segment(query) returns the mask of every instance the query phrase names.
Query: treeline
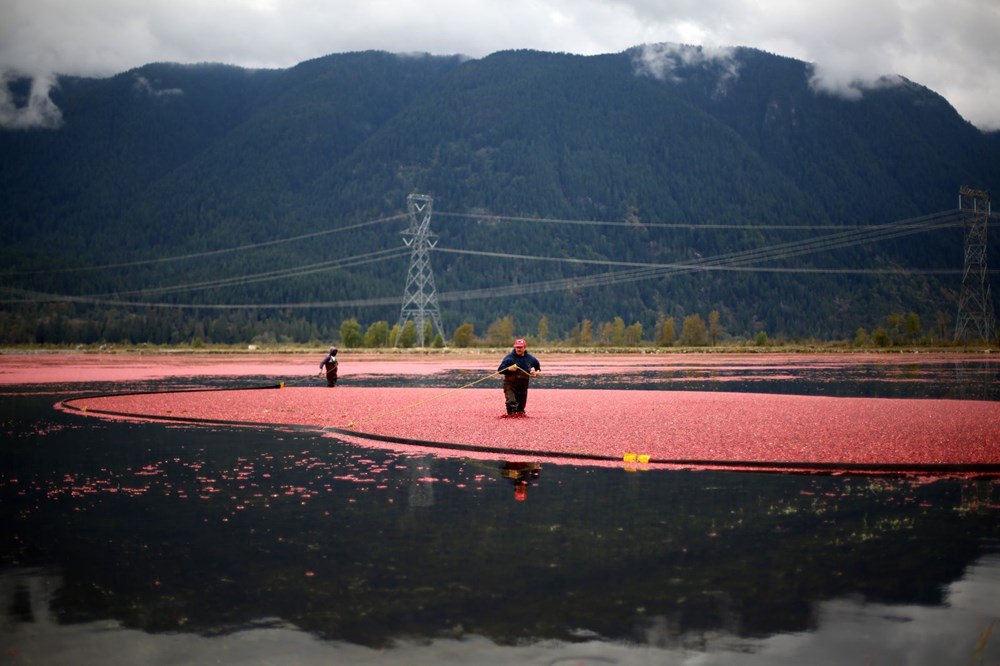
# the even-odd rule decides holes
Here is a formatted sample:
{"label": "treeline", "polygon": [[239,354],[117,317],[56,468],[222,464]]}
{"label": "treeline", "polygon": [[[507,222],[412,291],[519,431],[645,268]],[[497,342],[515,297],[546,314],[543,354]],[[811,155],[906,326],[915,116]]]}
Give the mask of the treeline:
{"label": "treeline", "polygon": [[[586,318],[574,326],[563,338],[550,336],[547,317],[543,315],[532,330],[518,328],[510,315],[491,322],[483,337],[477,337],[472,323],[464,323],[455,330],[452,347],[500,347],[508,345],[516,337],[523,337],[537,344],[549,346],[626,348],[650,346],[661,347],[713,347],[725,344],[764,346],[781,345],[804,341],[781,336],[771,337],[762,329],[749,339],[732,335],[722,326],[720,312],[712,309],[705,319],[698,313],[688,315],[679,320],[669,316],[661,317],[648,333],[638,321],[628,325],[620,316],[610,321],[594,322]],[[906,313],[891,313],[869,333],[865,328],[858,328],[852,338],[840,341],[859,347],[880,347],[951,344],[952,332],[949,326],[953,318],[941,312],[934,327],[926,329],[917,314],[913,311]],[[827,336],[823,342],[838,340]],[[999,338],[991,343],[1000,343]]]}
{"label": "treeline", "polygon": [[320,328],[302,316],[274,316],[269,313],[242,311],[207,317],[160,309],[150,309],[139,312],[116,310],[94,310],[67,303],[58,303],[42,306],[28,306],[0,311],[0,342],[13,345],[50,344],[169,344],[212,343],[216,344],[281,343],[305,342],[333,338],[337,327]]}
{"label": "treeline", "polygon": [[422,338],[426,348],[506,347],[518,336],[544,346],[629,348],[654,347],[713,347],[723,345],[749,345],[762,347],[810,341],[838,341],[858,347],[882,347],[951,344],[954,335],[952,314],[938,310],[932,322],[925,321],[915,312],[892,312],[869,327],[859,327],[846,336],[794,337],[768,331],[762,327],[748,335],[729,329],[720,310],[675,316],[661,314],[651,326],[616,315],[608,320],[582,318],[564,330],[553,329],[549,315],[530,318],[507,315],[495,318],[482,330],[467,320],[446,331],[435,331],[431,320],[426,321],[421,337],[411,319],[400,325],[381,318],[363,322],[354,316],[320,327],[302,315],[241,311],[208,317],[153,309],[138,313],[110,309],[97,318],[73,303],[0,311],[0,345],[93,345],[97,344],[222,345],[339,344],[347,348],[414,348]]}

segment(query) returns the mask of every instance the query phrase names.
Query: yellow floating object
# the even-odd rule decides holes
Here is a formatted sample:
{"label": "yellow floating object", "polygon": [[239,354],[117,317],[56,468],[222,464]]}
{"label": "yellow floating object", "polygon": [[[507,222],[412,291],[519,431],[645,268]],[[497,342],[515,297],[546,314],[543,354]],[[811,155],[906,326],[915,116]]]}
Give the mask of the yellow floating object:
{"label": "yellow floating object", "polygon": [[282,389],[285,387],[285,382],[283,381],[279,383],[279,388]]}
{"label": "yellow floating object", "polygon": [[636,454],[632,453],[625,453],[623,457],[623,461],[626,462],[636,462],[637,458]]}
{"label": "yellow floating object", "polygon": [[623,457],[623,462],[632,463],[637,462],[645,464],[645,463],[649,463],[651,457],[647,454],[625,453]]}
{"label": "yellow floating object", "polygon": [[644,464],[649,463],[650,459],[650,456],[646,454],[642,454],[637,456],[637,461]]}

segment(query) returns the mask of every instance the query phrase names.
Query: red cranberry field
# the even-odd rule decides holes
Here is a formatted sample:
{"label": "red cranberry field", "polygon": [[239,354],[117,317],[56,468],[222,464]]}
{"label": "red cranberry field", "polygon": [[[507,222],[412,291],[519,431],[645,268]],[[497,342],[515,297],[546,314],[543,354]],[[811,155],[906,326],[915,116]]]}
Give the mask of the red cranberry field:
{"label": "red cranberry field", "polygon": [[[61,405],[84,416],[317,429],[326,429],[331,436],[381,447],[418,447],[446,455],[516,457],[655,467],[719,468],[890,473],[936,469],[959,473],[1000,474],[1000,403],[994,400],[845,397],[726,391],[724,383],[709,391],[647,389],[650,377],[697,374],[707,381],[727,382],[737,369],[741,378],[763,373],[771,384],[782,381],[783,368],[794,374],[811,365],[827,369],[898,361],[884,356],[714,355],[552,355],[542,359],[543,375],[531,383],[525,418],[506,417],[499,377],[492,376],[498,359],[483,355],[447,356],[343,355],[339,386],[330,389],[315,375],[319,359],[299,355],[9,356],[0,357],[0,381],[4,384],[155,381],[168,378],[234,378],[236,389],[151,392],[70,399]],[[407,388],[407,379],[457,372],[453,387]],[[552,388],[580,374],[599,385],[602,377],[629,388]],[[274,379],[273,388],[258,388],[260,381],[238,387],[239,377]],[[921,364],[951,363],[949,356],[924,356]],[[394,386],[377,386],[380,376],[397,378]]]}

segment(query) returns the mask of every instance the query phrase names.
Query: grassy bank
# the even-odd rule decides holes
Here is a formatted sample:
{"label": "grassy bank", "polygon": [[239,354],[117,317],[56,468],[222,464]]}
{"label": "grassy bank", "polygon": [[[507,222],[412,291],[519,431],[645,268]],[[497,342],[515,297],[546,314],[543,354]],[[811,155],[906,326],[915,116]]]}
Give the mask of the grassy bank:
{"label": "grassy bank", "polygon": [[[1000,346],[987,344],[903,345],[882,347],[869,345],[853,345],[841,342],[811,343],[783,343],[763,345],[747,344],[721,344],[714,346],[677,346],[661,347],[652,345],[625,347],[599,346],[572,346],[556,344],[540,344],[528,345],[534,354],[596,354],[661,355],[684,354],[945,354],[1000,353]],[[0,348],[0,354],[60,353],[111,354],[293,354],[322,355],[328,349],[326,344],[254,344],[230,345],[204,344],[160,345],[146,344],[38,345],[11,345]],[[505,354],[509,347],[472,346],[468,347],[420,348],[340,348],[341,352],[353,355],[425,355],[429,356],[458,354],[471,356]]]}

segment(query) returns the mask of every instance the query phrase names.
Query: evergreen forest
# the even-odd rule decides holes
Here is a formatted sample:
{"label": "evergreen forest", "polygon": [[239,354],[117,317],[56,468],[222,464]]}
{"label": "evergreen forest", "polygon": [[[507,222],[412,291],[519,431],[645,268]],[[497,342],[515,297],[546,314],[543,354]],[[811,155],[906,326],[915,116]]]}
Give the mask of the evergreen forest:
{"label": "evergreen forest", "polygon": [[[336,342],[353,347],[507,345],[514,335],[552,344],[627,346],[838,339],[856,344],[906,344],[953,340],[966,260],[965,233],[971,217],[962,188],[978,193],[977,206],[1000,190],[1000,134],[983,132],[966,121],[938,94],[901,76],[834,94],[814,89],[811,64],[751,48],[708,52],[695,46],[648,45],[596,57],[523,50],[500,52],[481,58],[364,52],[334,54],[280,70],[252,70],[224,65],[155,63],[105,78],[61,77],[48,94],[59,121],[43,127],[0,128],[0,344],[247,344]],[[416,256],[413,225],[423,219],[407,203],[415,193],[431,200],[426,251],[441,322],[401,318],[402,297]],[[7,80],[9,98],[26,113],[34,103],[31,80]],[[994,231],[985,244],[987,279],[1000,267],[1000,238]]]}

